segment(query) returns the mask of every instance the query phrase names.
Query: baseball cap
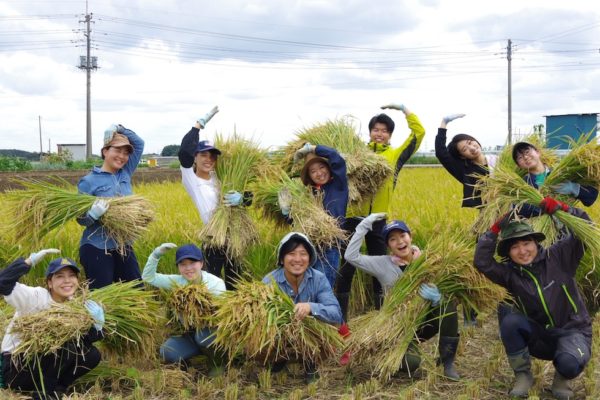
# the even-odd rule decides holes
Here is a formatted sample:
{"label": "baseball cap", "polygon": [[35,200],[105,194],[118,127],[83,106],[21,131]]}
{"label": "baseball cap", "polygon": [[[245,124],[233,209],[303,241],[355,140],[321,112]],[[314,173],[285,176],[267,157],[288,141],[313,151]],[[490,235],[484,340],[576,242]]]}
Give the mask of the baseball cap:
{"label": "baseball cap", "polygon": [[383,229],[383,234],[387,243],[388,237],[392,231],[396,230],[400,230],[402,231],[410,234],[411,232],[410,230],[404,221],[398,220],[394,220],[385,225]]}
{"label": "baseball cap", "polygon": [[62,269],[62,268],[69,267],[73,269],[76,273],[80,273],[80,270],[75,261],[70,258],[64,257],[62,258],[58,258],[53,260],[49,263],[45,274],[46,278]]}
{"label": "baseball cap", "polygon": [[193,244],[188,244],[181,246],[177,249],[176,254],[176,264],[179,264],[182,260],[187,259],[198,261],[203,261],[204,259],[203,254],[200,248]]}
{"label": "baseball cap", "polygon": [[220,155],[221,151],[216,148],[211,141],[207,140],[202,140],[204,141],[200,141],[196,147],[195,154],[201,152],[209,151],[218,155]]}

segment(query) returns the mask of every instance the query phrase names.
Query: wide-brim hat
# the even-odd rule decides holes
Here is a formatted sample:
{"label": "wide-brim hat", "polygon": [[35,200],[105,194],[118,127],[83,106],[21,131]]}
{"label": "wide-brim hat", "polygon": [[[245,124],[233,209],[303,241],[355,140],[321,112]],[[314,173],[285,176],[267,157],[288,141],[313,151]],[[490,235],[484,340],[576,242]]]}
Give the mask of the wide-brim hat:
{"label": "wide-brim hat", "polygon": [[324,163],[330,170],[331,168],[329,162],[326,158],[321,157],[313,153],[309,153],[306,157],[305,162],[300,174],[301,179],[304,185],[308,185],[313,184],[313,182],[309,174],[309,170],[310,166],[318,162]]}
{"label": "wide-brim hat", "polygon": [[536,150],[537,151],[538,150],[536,146],[530,143],[526,142],[518,142],[513,146],[512,153],[512,157],[514,162],[516,163],[517,161],[517,155],[521,152],[527,148],[532,148]]}
{"label": "wide-brim hat", "polygon": [[80,273],[80,269],[72,258],[64,257],[62,258],[58,258],[53,260],[49,263],[45,273],[46,279],[53,274],[66,267],[70,267],[72,269],[77,273]]}
{"label": "wide-brim hat", "polygon": [[129,140],[125,135],[118,133],[114,133],[111,139],[104,144],[103,148],[116,147],[127,147],[129,152],[129,153],[133,153],[134,149]]}
{"label": "wide-brim hat", "polygon": [[530,237],[538,243],[546,239],[543,233],[534,231],[530,225],[521,221],[512,221],[501,231],[500,238],[497,245],[497,252],[500,257],[508,257],[510,247],[515,240],[521,238]]}

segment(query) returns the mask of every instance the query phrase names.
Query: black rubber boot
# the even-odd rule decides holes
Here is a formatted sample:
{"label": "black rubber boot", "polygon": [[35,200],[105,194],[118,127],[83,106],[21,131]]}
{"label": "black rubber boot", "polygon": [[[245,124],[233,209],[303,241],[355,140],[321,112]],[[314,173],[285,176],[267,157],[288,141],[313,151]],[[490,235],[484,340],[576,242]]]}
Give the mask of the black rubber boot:
{"label": "black rubber boot", "polygon": [[455,357],[457,350],[459,341],[459,337],[439,336],[439,346],[440,362],[444,368],[444,375],[449,379],[457,381],[461,378],[455,369],[454,364]]}
{"label": "black rubber boot", "polygon": [[340,305],[343,320],[346,321],[348,320],[348,310],[350,293],[348,292],[344,292],[340,293],[337,293],[336,296]]}
{"label": "black rubber boot", "polygon": [[515,382],[513,387],[509,394],[510,396],[515,397],[527,398],[530,388],[533,386],[534,380],[531,370],[531,361],[529,352],[527,347],[519,351],[509,355],[507,355],[509,364],[515,374]]}
{"label": "black rubber boot", "polygon": [[409,376],[414,377],[416,372],[419,368],[421,363],[421,358],[419,349],[417,343],[411,341],[403,358],[399,371],[407,373]]}

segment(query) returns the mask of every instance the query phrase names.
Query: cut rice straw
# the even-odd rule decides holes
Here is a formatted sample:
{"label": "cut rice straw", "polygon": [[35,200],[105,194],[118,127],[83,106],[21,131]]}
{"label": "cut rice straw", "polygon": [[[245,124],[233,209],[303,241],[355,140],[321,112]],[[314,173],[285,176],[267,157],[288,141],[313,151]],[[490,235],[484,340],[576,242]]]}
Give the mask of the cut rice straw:
{"label": "cut rice straw", "polygon": [[174,314],[173,319],[180,323],[186,331],[194,329],[201,329],[209,326],[209,321],[215,311],[214,298],[203,281],[177,287],[165,293],[167,300],[167,306]]}

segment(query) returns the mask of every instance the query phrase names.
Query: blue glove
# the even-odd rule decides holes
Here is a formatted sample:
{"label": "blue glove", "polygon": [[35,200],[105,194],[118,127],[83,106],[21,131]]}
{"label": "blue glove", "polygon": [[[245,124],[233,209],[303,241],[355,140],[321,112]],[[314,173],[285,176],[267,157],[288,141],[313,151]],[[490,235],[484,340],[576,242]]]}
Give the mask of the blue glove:
{"label": "blue glove", "polygon": [[203,129],[213,116],[219,111],[218,106],[215,106],[207,113],[202,117],[197,120],[197,121],[200,125],[201,129]]}
{"label": "blue glove", "polygon": [[242,194],[236,191],[230,191],[224,195],[224,205],[229,207],[234,206],[239,206],[242,202],[243,198]]}
{"label": "blue glove", "polygon": [[93,204],[89,211],[88,210],[88,215],[95,220],[97,220],[108,211],[109,205],[108,201],[103,199],[97,199]]}
{"label": "blue glove", "polygon": [[173,243],[164,243],[154,249],[152,253],[152,254],[155,258],[159,258],[163,255],[169,250],[177,247],[177,245]]}
{"label": "blue glove", "polygon": [[439,305],[441,298],[441,294],[437,287],[433,284],[421,284],[419,291],[419,295],[426,300],[430,301],[434,307]]}
{"label": "blue glove", "polygon": [[405,108],[404,104],[397,104],[392,103],[385,105],[381,106],[381,109],[392,109],[401,111],[405,112]]}
{"label": "blue glove", "polygon": [[456,119],[464,117],[467,114],[450,114],[452,115],[445,116],[443,119],[444,123],[446,123],[446,124]]}
{"label": "blue glove", "polygon": [[48,254],[59,254],[61,250],[51,248],[49,249],[44,249],[30,254],[29,258],[31,265],[31,266],[35,266],[37,264]]}
{"label": "blue glove", "polygon": [[288,188],[282,188],[278,193],[278,204],[280,209],[283,216],[287,217],[290,213],[292,197],[290,193]]}
{"label": "blue glove", "polygon": [[556,185],[552,187],[556,192],[565,195],[573,195],[571,196],[576,197],[579,195],[580,191],[580,184],[573,182],[567,181]]}
{"label": "blue glove", "polygon": [[105,316],[103,308],[96,302],[92,300],[85,300],[85,306],[88,312],[95,322],[94,321],[94,326],[99,332],[103,328],[105,321]]}

